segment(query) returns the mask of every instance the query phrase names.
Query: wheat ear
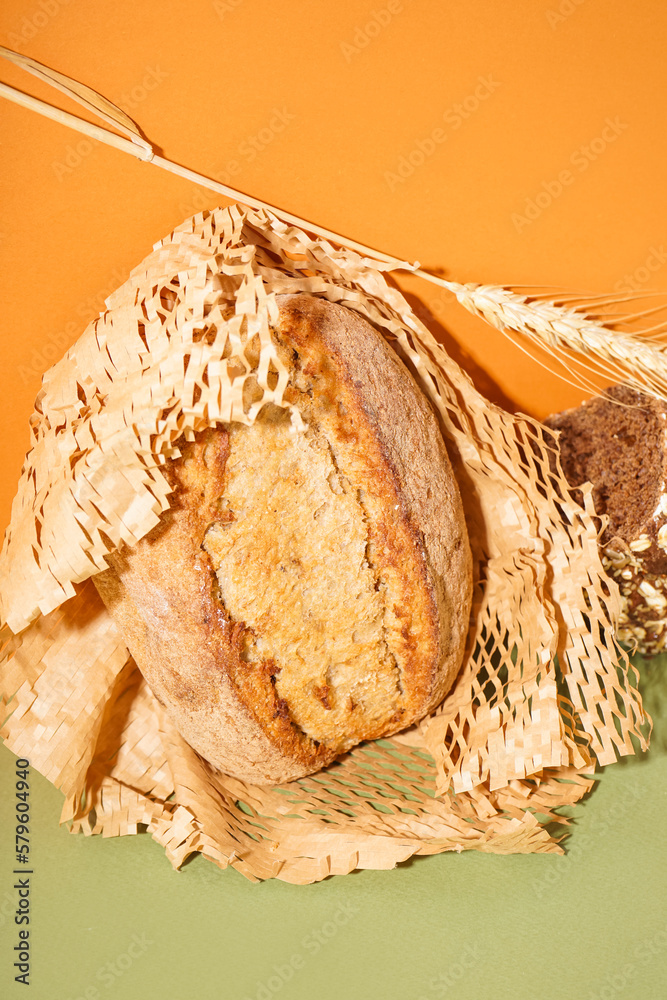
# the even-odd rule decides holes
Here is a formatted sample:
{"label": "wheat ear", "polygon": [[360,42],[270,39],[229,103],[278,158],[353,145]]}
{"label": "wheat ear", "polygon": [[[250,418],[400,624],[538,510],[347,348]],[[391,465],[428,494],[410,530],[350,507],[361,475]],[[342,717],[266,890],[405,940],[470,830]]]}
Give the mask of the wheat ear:
{"label": "wheat ear", "polygon": [[452,292],[462,306],[509,336],[516,333],[543,347],[572,371],[568,363],[573,355],[582,356],[593,363],[590,367],[634,388],[661,398],[667,396],[667,345],[644,339],[640,335],[618,331],[594,320],[576,309],[560,305],[553,301],[536,301],[500,286],[464,284],[439,279],[438,283]]}

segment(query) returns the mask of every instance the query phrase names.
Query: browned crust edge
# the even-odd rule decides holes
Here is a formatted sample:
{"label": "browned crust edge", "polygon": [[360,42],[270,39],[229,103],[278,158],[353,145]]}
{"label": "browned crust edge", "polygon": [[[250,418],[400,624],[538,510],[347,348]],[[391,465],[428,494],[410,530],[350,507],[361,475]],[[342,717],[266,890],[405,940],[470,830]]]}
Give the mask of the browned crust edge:
{"label": "browned crust edge", "polygon": [[[336,361],[338,378],[354,389],[358,402],[357,411],[372,430],[365,443],[369,450],[375,446],[381,454],[385,490],[396,497],[399,507],[396,516],[402,521],[412,541],[414,556],[420,566],[423,592],[429,596],[426,625],[435,652],[428,669],[410,679],[414,698],[396,729],[403,728],[422,717],[443,699],[459,669],[468,630],[472,591],[472,560],[461,497],[437,420],[428,400],[379,330],[374,338],[368,338],[369,322],[350,309],[325,300],[304,295],[277,297],[281,310],[280,331],[288,330],[290,339],[304,349],[316,332],[317,340]],[[404,605],[409,606],[414,596],[406,592]],[[400,565],[401,551],[390,552]]]}

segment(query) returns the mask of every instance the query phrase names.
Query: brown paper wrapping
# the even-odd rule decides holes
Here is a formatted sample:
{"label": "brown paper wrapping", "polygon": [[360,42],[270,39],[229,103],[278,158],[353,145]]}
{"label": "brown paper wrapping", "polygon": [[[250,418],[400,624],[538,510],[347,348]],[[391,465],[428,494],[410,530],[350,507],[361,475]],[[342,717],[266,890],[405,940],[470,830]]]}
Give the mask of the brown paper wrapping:
{"label": "brown paper wrapping", "polygon": [[[472,849],[498,853],[562,851],[546,827],[591,787],[594,767],[646,747],[645,722],[632,668],[613,638],[620,595],[601,567],[591,495],[584,491],[585,510],[576,503],[553,455],[554,440],[547,429],[528,417],[510,415],[483,399],[381,273],[391,266],[315,239],[265,212],[235,206],[192,217],[156,246],[62,360],[46,373],[31,422],[32,438],[0,561],[0,607],[4,626],[1,694],[8,718],[1,733],[11,750],[25,757],[66,795],[63,816],[73,830],[112,836],[148,829],[176,867],[197,851],[224,868],[230,864],[252,880],[274,877],[301,884],[362,868],[389,868],[413,855]],[[372,322],[408,365],[438,412],[460,485],[477,569],[476,594],[466,655],[457,683],[442,705],[418,726],[390,740],[364,744],[318,774],[274,788],[252,786],[218,773],[190,748],[169,723],[137,669],[90,581],[121,541],[132,545],[152,528],[169,504],[169,487],[159,468],[178,453],[178,440],[222,421],[251,422],[267,400],[281,406],[287,377],[273,348],[269,329],[277,315],[276,294],[298,292],[317,295],[355,310]],[[254,368],[245,349],[259,337],[259,365]]]}

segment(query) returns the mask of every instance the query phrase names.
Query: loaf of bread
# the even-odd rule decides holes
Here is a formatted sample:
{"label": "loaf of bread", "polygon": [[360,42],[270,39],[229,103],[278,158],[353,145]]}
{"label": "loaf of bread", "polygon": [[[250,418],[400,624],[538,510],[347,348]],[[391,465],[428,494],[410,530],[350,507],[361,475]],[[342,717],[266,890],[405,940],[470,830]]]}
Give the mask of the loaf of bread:
{"label": "loaf of bread", "polygon": [[459,670],[468,626],[471,600],[471,559],[460,495],[433,410],[403,364],[372,325],[348,309],[312,296],[279,296],[280,320],[272,336],[290,377],[284,400],[298,409],[307,430],[294,430],[288,409],[265,405],[252,425],[232,423],[201,432],[170,465],[171,505],[158,526],[131,549],[122,549],[107,558],[111,567],[94,580],[145,678],[182,736],[207,760],[225,773],[259,784],[286,781],[317,770],[359,742],[389,735],[419,720],[442,700]]}
{"label": "loaf of bread", "polygon": [[579,407],[548,417],[546,424],[559,432],[561,466],[570,485],[577,487],[585,482],[592,482],[595,510],[610,519],[600,539],[602,560],[606,570],[619,584],[622,600],[622,610],[618,627],[618,638],[648,656],[661,651],[667,645],[667,405],[663,401],[623,386],[615,386],[606,390],[606,395],[587,401]]}

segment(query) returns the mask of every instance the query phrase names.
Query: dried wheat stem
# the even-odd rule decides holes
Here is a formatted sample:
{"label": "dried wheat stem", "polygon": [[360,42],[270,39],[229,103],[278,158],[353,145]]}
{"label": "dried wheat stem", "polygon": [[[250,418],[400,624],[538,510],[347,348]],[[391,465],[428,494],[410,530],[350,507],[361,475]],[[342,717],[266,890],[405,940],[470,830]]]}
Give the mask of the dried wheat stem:
{"label": "dried wheat stem", "polygon": [[[133,120],[117,106],[90,88],[34,60],[0,46],[0,55],[58,89],[124,133],[123,137],[52,106],[0,82],[0,95],[50,118],[189,180],[258,209],[267,211],[288,225],[309,231],[323,239],[351,249],[367,258],[367,263],[383,270],[406,270],[452,292],[463,306],[505,333],[516,332],[541,345],[562,361],[572,352],[595,360],[598,371],[605,371],[635,387],[659,396],[667,394],[667,367],[664,347],[633,335],[613,331],[573,308],[558,304],[559,297],[545,301],[534,296],[530,299],[503,287],[451,282],[433,275],[419,267],[351,240],[173,162],[158,154]],[[646,310],[635,316],[648,315],[660,310]]]}
{"label": "dried wheat stem", "polygon": [[103,128],[62,110],[0,82],[0,95],[29,110],[35,111],[45,117],[83,133],[94,139],[98,140],[146,161],[152,160],[153,155],[152,148],[139,137],[130,139],[119,136]]}
{"label": "dried wheat stem", "polygon": [[333,232],[206,176],[160,155],[133,120],[119,107],[91,88],[32,59],[0,45],[0,56],[21,67],[57,89],[125,134],[126,138],[51,105],[4,83],[0,83],[0,96],[59,123],[130,154],[192,182],[256,209],[267,211],[285,223],[313,233],[323,239],[351,249],[367,258],[370,265],[389,264],[389,269],[413,271],[419,264],[404,261]]}

